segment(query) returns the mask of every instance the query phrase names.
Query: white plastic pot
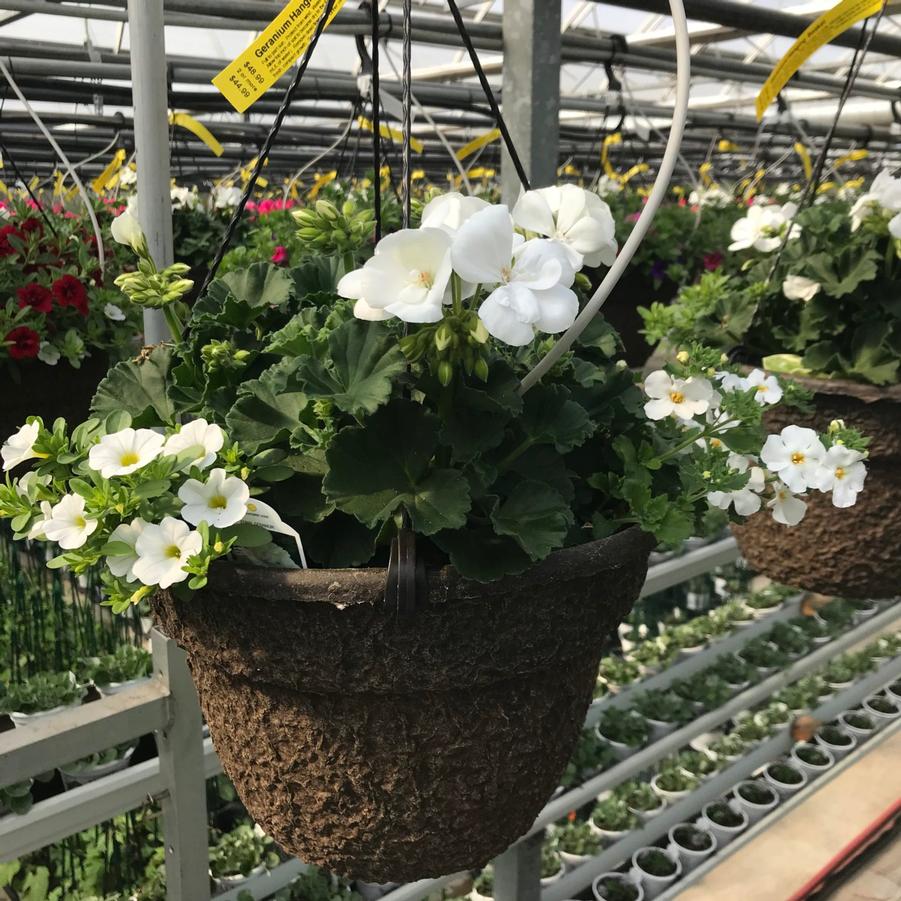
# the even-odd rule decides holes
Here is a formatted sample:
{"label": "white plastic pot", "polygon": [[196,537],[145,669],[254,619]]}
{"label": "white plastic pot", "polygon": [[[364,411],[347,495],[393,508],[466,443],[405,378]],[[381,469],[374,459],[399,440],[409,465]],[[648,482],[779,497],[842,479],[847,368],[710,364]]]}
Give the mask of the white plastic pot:
{"label": "white plastic pot", "polygon": [[[710,831],[704,828],[698,823],[681,823],[672,827],[668,833],[670,841],[669,848],[673,853],[677,855],[682,867],[683,876],[695,869],[716,852],[718,845],[715,835]],[[706,834],[710,840],[710,847],[702,851],[693,850],[682,846],[675,837],[675,832],[682,827],[694,828]]]}
{"label": "white plastic pot", "polygon": [[[383,884],[359,882],[355,882],[355,891],[366,901],[376,901],[398,886],[394,883],[387,883]],[[481,901],[484,897],[473,890],[471,896]],[[486,901],[491,901],[491,899],[486,899]]]}
{"label": "white plastic pot", "polygon": [[67,787],[86,784],[120,771],[128,767],[136,746],[127,749],[123,756],[107,763],[80,769],[70,770],[60,766],[60,772]]}
{"label": "white plastic pot", "polygon": [[897,703],[901,705],[901,681],[895,682],[885,688],[886,696]]}
{"label": "white plastic pot", "polygon": [[542,877],[540,880],[541,889],[547,888],[562,879],[565,874],[566,870],[564,863],[561,857],[559,870],[553,875],[549,877]]}
{"label": "white plastic pot", "polygon": [[860,623],[874,616],[879,610],[879,606],[872,602],[870,606],[861,608],[855,608],[852,618],[855,624]]}
{"label": "white plastic pot", "polygon": [[668,804],[675,803],[691,794],[692,789],[688,789],[676,791],[672,791],[661,788],[659,785],[660,774],[656,774],[652,779],[650,785],[655,794]]}
{"label": "white plastic pot", "polygon": [[666,722],[645,717],[645,720],[648,725],[650,730],[649,743],[654,743],[676,730],[677,723]]}
{"label": "white plastic pot", "polygon": [[77,702],[70,705],[61,705],[45,711],[41,711],[33,713],[11,712],[10,717],[17,726],[20,726],[36,722],[81,705],[81,699]]}
{"label": "white plastic pot", "polygon": [[607,845],[614,844],[625,836],[629,834],[629,830],[607,830],[597,826],[592,819],[589,819],[589,826],[592,832],[602,838]]}
{"label": "white plastic pot", "polygon": [[854,750],[858,743],[856,737],[843,728],[842,731],[850,740],[847,745],[841,745],[833,744],[825,739],[819,732],[815,737],[816,743],[830,752],[835,760],[838,761]]}
{"label": "white plastic pot", "polygon": [[[734,800],[739,806],[747,814],[750,826],[756,823],[776,807],[779,802],[779,793],[770,786],[758,780],[747,780],[738,784],[733,791]],[[770,803],[759,803],[746,799],[741,795],[740,790],[743,786],[748,785],[760,786],[761,783],[772,790],[773,797]]]}
{"label": "white plastic pot", "polygon": [[635,888],[637,893],[634,901],[642,901],[646,898],[641,882],[631,874],[623,874],[615,872],[608,872],[596,877],[592,885],[592,890],[595,901],[609,901],[608,897],[604,894],[601,887],[602,882],[611,879],[625,883]]}
{"label": "white plastic pot", "polygon": [[[705,805],[700,818],[696,821],[696,825],[709,831],[716,837],[717,847],[721,849],[749,827],[750,821],[747,810],[739,806],[735,800],[725,800],[721,802],[715,802]],[[713,807],[717,803],[725,803],[743,820],[739,826],[727,826],[719,824],[709,817],[709,808]]]}
{"label": "white plastic pot", "polygon": [[[652,847],[646,847],[635,852],[631,858],[632,866],[632,872],[641,885],[644,891],[644,898],[649,900],[655,898],[662,893],[682,875],[682,866],[680,860],[670,851]],[[671,875],[664,877],[654,875],[643,870],[639,862],[643,854],[648,851],[660,851],[671,859],[674,865],[674,869]]]}
{"label": "white plastic pot", "polygon": [[870,717],[865,711],[859,710],[853,710],[844,712],[837,717],[843,730],[854,737],[859,744],[871,737],[877,730],[875,720],[872,728],[867,729],[852,725],[848,723],[847,717],[857,715],[864,715]]}
{"label": "white plastic pot", "polygon": [[877,728],[881,728],[901,716],[901,708],[896,700],[887,696],[882,697],[881,700],[886,701],[890,704],[894,704],[896,709],[894,713],[887,713],[870,706],[875,696],[871,696],[863,701],[862,706],[865,711],[874,722]]}
{"label": "white plastic pot", "polygon": [[[807,785],[808,779],[806,772],[800,767],[793,766],[789,763],[784,761],[779,761],[765,767],[763,771],[763,778],[767,784],[771,786],[778,794],[781,798],[785,799],[790,797],[802,789]],[[772,768],[781,765],[790,766],[800,777],[799,781],[795,783],[788,783],[782,782],[773,776],[771,772]]]}
{"label": "white plastic pot", "polygon": [[666,803],[661,799],[658,807],[650,810],[640,810],[627,805],[628,811],[639,820],[641,824],[646,824],[662,813],[666,808]]}
{"label": "white plastic pot", "polygon": [[622,761],[635,754],[640,748],[631,746],[621,742],[614,741],[603,734],[599,723],[595,728],[595,732],[596,736],[607,744],[618,761]]}
{"label": "white plastic pot", "polygon": [[240,875],[236,875],[217,877],[212,877],[212,873],[210,874],[218,890],[223,891],[234,889],[239,887],[251,879],[266,873],[266,868],[265,864],[261,864],[256,867],[246,876]]}
{"label": "white plastic pot", "polygon": [[[802,743],[797,745],[792,749],[791,754],[792,763],[807,775],[808,781],[812,781],[817,778],[833,766],[835,765],[835,758],[831,751],[824,745],[819,745],[811,743]],[[828,763],[821,765],[813,764],[802,759],[798,754],[798,750],[806,747],[814,748],[828,758]]]}
{"label": "white plastic pot", "polygon": [[831,689],[833,693],[844,691],[849,688],[854,684],[853,680],[842,682],[829,682],[828,680],[824,680],[826,685]]}
{"label": "white plastic pot", "polygon": [[97,686],[102,696],[112,696],[139,685],[142,685],[149,681],[149,677],[142,677],[122,682],[112,682],[104,686]]}
{"label": "white plastic pot", "polygon": [[567,872],[575,869],[591,859],[591,855],[585,855],[573,854],[562,850],[558,850],[559,855]]}
{"label": "white plastic pot", "polygon": [[760,608],[750,607],[748,608],[754,618],[759,620],[768,616],[780,610],[784,604],[784,600],[774,605],[766,608]]}

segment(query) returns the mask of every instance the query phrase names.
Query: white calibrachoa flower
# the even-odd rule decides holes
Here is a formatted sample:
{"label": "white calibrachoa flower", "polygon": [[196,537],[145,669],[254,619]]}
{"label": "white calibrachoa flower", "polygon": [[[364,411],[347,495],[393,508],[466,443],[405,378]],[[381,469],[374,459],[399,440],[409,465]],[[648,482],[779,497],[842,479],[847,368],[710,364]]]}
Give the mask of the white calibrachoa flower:
{"label": "white calibrachoa flower", "polygon": [[772,510],[773,519],[780,524],[788,526],[796,526],[805,517],[807,505],[804,501],[794,495],[788,487],[781,483],[777,483],[774,488],[774,497],[768,501],[768,507]]}
{"label": "white calibrachoa flower", "polygon": [[[782,243],[786,232],[798,209],[796,204],[788,203],[781,207],[774,204],[754,206],[749,208],[745,218],[737,221],[733,226],[731,232],[732,243],[729,247],[729,251],[738,251],[752,248],[760,252],[767,253],[777,250]],[[792,224],[789,236],[790,241],[800,237],[801,227],[796,224]]]}
{"label": "white calibrachoa flower", "polygon": [[608,206],[598,195],[570,184],[524,192],[512,210],[514,223],[522,229],[560,242],[567,248],[573,267],[577,270],[585,266],[613,265],[617,254],[617,244],[615,236],[615,222]]}
{"label": "white calibrachoa flower", "polygon": [[771,405],[778,404],[783,398],[783,390],[777,378],[772,375],[767,375],[761,370],[755,369],[744,379],[743,390],[755,389],[755,400],[762,405]]}
{"label": "white calibrachoa flower", "polygon": [[790,275],[783,282],[783,293],[788,300],[798,300],[806,303],[813,299],[821,290],[821,284],[811,279],[802,276]]}
{"label": "white calibrachoa flower", "polygon": [[771,472],[778,474],[789,490],[797,494],[802,493],[808,489],[817,487],[821,479],[819,472],[820,466],[826,454],[826,449],[813,429],[791,425],[784,428],[780,435],[769,435],[760,454],[760,459]]}
{"label": "white calibrachoa flower", "polygon": [[218,425],[209,423],[204,419],[200,418],[183,425],[179,431],[167,439],[162,450],[164,455],[176,456],[190,449],[197,449],[200,453],[189,465],[205,470],[215,462],[218,453],[223,447],[225,440],[224,432]]}
{"label": "white calibrachoa flower", "polygon": [[120,543],[128,545],[131,549],[131,553],[107,557],[107,565],[114,576],[124,578],[128,582],[134,582],[137,578],[134,572],[134,564],[139,560],[135,547],[138,539],[147,525],[142,518],[136,518],[130,523],[122,523],[113,530],[109,537],[109,543]]}
{"label": "white calibrachoa flower", "polygon": [[178,494],[185,506],[181,510],[181,517],[194,526],[204,522],[215,528],[226,528],[240,522],[247,514],[247,506],[250,495],[248,486],[238,477],[228,477],[224,469],[213,469],[206,483],[190,478],[180,488]]}
{"label": "white calibrachoa flower", "polygon": [[52,517],[52,505],[47,501],[42,501],[40,505],[41,513],[40,517],[34,522],[29,530],[27,537],[31,540],[46,540],[45,530],[47,524]]}
{"label": "white calibrachoa flower", "polygon": [[438,228],[450,234],[456,233],[463,224],[473,215],[489,206],[488,202],[477,197],[464,195],[458,192],[450,192],[432,198],[423,209],[421,217],[421,228]]}
{"label": "white calibrachoa flower", "polygon": [[81,547],[98,527],[98,520],[85,517],[85,500],[81,496],[72,494],[64,497],[51,509],[49,519],[44,520],[43,533],[47,540],[58,543],[63,550],[72,550]]}
{"label": "white calibrachoa flower", "polygon": [[136,540],[135,547],[137,558],[132,567],[133,574],[146,586],[158,586],[163,590],[188,578],[190,574],[184,568],[191,557],[200,554],[204,541],[199,533],[190,529],[185,523],[170,517],[165,517],[159,525],[147,524]]}
{"label": "white calibrachoa flower", "polygon": [[443,314],[442,308],[452,272],[450,254],[451,237],[445,232],[436,228],[423,228],[418,230],[409,229],[400,231],[383,238],[376,247],[374,255],[359,269],[346,274],[338,284],[338,295],[363,302],[354,312],[358,319],[371,319],[375,317],[366,313],[380,310],[384,317],[395,316],[408,323],[431,323],[440,321]]}
{"label": "white calibrachoa flower", "polygon": [[91,469],[98,471],[105,479],[128,475],[146,466],[158,457],[162,451],[165,440],[163,436],[152,430],[127,428],[104,437],[89,451],[88,464]]}
{"label": "white calibrachoa flower", "polygon": [[52,344],[46,341],[42,341],[39,348],[38,359],[42,362],[48,365],[53,366],[57,365],[61,356],[60,351]]}
{"label": "white calibrachoa flower", "polygon": [[497,286],[481,304],[478,313],[488,332],[497,339],[513,346],[524,346],[534,339],[536,332],[559,333],[569,328],[578,313],[578,299],[570,287],[576,274],[565,248],[557,242],[539,239],[524,242],[514,232],[512,219],[506,206],[492,206],[472,216],[455,236],[452,249],[453,268],[464,281],[485,286]]}
{"label": "white calibrachoa flower", "polygon": [[120,307],[112,303],[107,303],[104,307],[104,315],[112,321],[120,322],[125,321],[126,317],[125,314]]}
{"label": "white calibrachoa flower", "polygon": [[28,460],[38,456],[34,451],[34,446],[40,431],[40,427],[37,422],[21,426],[16,433],[6,440],[0,449],[0,455],[3,461],[3,470],[8,471]]}
{"label": "white calibrachoa flower", "polygon": [[819,467],[817,488],[824,492],[832,492],[833,505],[839,508],[848,508],[856,504],[858,494],[863,490],[867,472],[863,462],[864,454],[840,445],[834,445],[828,449]]}
{"label": "white calibrachoa flower", "polygon": [[708,499],[711,504],[719,509],[728,510],[730,506],[734,507],[736,513],[742,516],[749,516],[755,513],[761,508],[762,502],[760,494],[764,489],[766,484],[765,473],[759,466],[753,465],[755,461],[745,456],[732,453],[728,459],[728,465],[732,470],[742,473],[750,471],[750,477],[748,483],[742,488],[735,491],[727,492],[716,491],[708,493]]}
{"label": "white calibrachoa flower", "polygon": [[644,406],[645,413],[650,420],[657,421],[673,416],[682,420],[689,420],[698,415],[705,414],[711,406],[715,393],[710,382],[704,378],[674,379],[665,370],[659,370],[648,375],[644,383],[644,391],[651,399]]}

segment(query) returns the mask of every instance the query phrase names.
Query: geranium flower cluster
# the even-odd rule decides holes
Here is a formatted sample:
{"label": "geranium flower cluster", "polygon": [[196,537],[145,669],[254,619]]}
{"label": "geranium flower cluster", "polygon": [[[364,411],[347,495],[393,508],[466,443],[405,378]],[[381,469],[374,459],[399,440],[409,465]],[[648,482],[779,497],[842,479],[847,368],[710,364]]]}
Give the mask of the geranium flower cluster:
{"label": "geranium flower cluster", "polygon": [[[790,425],[777,434],[768,435],[757,453],[750,452],[742,431],[750,402],[764,407],[782,402],[785,392],[777,377],[756,369],[745,377],[730,371],[714,371],[709,378],[694,373],[680,379],[661,369],[648,375],[642,385],[648,399],[643,408],[648,418],[658,422],[669,419],[687,432],[687,437],[677,449],[681,452],[695,452],[706,459],[705,479],[716,481],[717,475],[736,482],[733,486],[707,492],[709,505],[745,517],[758,513],[765,501],[776,522],[793,527],[801,522],[807,511],[806,495],[810,491],[830,493],[834,507],[845,508],[854,506],[866,480],[866,440],[839,420],[831,424],[827,435],[818,435],[813,429]],[[680,362],[688,366],[690,355],[682,351]]]}
{"label": "geranium flower cluster", "polygon": [[788,233],[788,240],[796,240],[801,235],[801,226],[793,221],[798,212],[798,205],[792,202],[781,205],[770,203],[756,204],[749,207],[746,216],[735,223],[731,231],[732,242],[728,248],[732,252],[753,249],[762,253],[770,253],[779,249]]}
{"label": "geranium flower cluster", "polygon": [[105,564],[104,586],[113,606],[121,610],[159,588],[164,590],[189,580],[192,589],[203,586],[210,562],[248,539],[248,533],[262,529],[243,523],[250,510],[271,509],[252,499],[246,470],[235,447],[228,447],[222,428],[201,418],[165,431],[131,427],[127,414],[115,414],[104,423],[92,419],[68,434],[61,419],[49,431],[39,418],[32,418],[0,447],[4,472],[30,462],[32,468],[27,474],[0,487],[0,518],[10,518],[17,537],[54,543],[63,551],[50,565],[72,567],[77,573],[99,563]]}
{"label": "geranium flower cluster", "polygon": [[409,323],[439,323],[449,307],[456,313],[474,309],[487,333],[503,343],[517,347],[527,345],[540,333],[557,334],[570,328],[579,311],[578,297],[572,289],[577,273],[585,266],[611,265],[616,256],[615,224],[608,205],[596,195],[571,184],[525,192],[513,208],[454,193],[438,196],[423,208],[420,228],[401,230],[384,238],[362,268],[346,274],[337,287],[341,296],[355,300],[355,316],[374,321],[395,317]]}

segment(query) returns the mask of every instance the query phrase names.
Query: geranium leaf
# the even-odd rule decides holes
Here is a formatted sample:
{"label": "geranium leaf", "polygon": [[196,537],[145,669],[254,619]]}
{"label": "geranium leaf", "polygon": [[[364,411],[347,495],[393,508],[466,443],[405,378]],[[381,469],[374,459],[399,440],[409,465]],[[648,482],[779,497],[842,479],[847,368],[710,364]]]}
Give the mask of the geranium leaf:
{"label": "geranium leaf", "polygon": [[158,345],[138,360],[120,363],[113,367],[98,387],[91,406],[92,413],[101,418],[124,411],[130,414],[133,426],[137,428],[166,425],[173,421],[174,410],[167,393],[167,382],[173,350],[167,345]]}
{"label": "geranium leaf", "polygon": [[489,582],[506,575],[521,573],[532,565],[531,557],[511,538],[499,535],[487,527],[456,531],[444,531],[433,537],[437,545],[448,554],[451,563],[463,577],[481,582]]}
{"label": "geranium leaf", "polygon": [[593,433],[596,427],[583,407],[571,399],[571,394],[566,388],[556,385],[552,386],[538,385],[526,394],[524,400],[524,407],[521,423],[527,435],[536,443],[549,443],[554,445],[559,453],[566,453],[585,442]]}
{"label": "geranium leaf", "polygon": [[549,486],[539,481],[521,481],[509,496],[490,515],[496,533],[514,538],[533,560],[541,560],[554,549],[561,547],[574,520],[573,514],[568,504],[559,493]]}
{"label": "geranium leaf", "polygon": [[302,527],[301,532],[305,547],[311,559],[327,568],[342,568],[363,566],[370,562],[375,552],[377,532],[367,528],[354,517],[336,511],[314,527]]}
{"label": "geranium leaf", "polygon": [[252,308],[283,305],[292,297],[294,290],[294,283],[290,275],[283,269],[269,263],[256,263],[245,269],[227,273],[222,279],[238,301]]}

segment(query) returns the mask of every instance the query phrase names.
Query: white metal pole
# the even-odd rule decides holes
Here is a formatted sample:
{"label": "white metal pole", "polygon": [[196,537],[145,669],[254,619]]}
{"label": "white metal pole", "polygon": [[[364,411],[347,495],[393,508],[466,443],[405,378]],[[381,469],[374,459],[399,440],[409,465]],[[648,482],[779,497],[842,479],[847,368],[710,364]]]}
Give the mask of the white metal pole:
{"label": "white metal pole", "polygon": [[[164,30],[163,0],[128,0],[128,12],[134,117],[135,143],[138,167],[138,218],[146,236],[150,252],[157,266],[163,269],[174,261],[171,209],[167,75]],[[145,343],[151,345],[172,338],[161,310],[146,310],[144,314]]]}

